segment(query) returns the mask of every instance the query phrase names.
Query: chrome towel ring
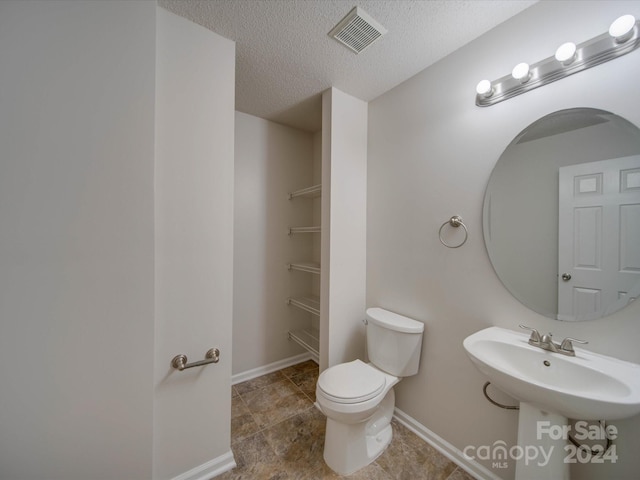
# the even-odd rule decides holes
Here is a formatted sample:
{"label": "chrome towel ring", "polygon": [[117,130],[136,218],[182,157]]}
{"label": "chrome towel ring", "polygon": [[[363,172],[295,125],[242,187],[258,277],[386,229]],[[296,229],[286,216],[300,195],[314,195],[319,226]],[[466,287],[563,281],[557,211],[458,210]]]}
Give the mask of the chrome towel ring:
{"label": "chrome towel ring", "polygon": [[[449,248],[458,248],[465,244],[468,238],[468,232],[467,228],[464,224],[460,216],[454,215],[449,220],[442,224],[439,230],[439,239],[441,243],[445,246]],[[442,237],[442,229],[448,224],[456,228],[462,226],[464,230],[464,238],[460,244],[456,245],[447,244]]]}

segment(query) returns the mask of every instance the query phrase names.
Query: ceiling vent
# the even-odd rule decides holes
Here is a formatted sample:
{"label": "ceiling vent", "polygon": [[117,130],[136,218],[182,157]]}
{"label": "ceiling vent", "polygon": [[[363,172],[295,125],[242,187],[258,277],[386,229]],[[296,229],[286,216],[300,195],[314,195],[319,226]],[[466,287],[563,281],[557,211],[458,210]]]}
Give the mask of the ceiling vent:
{"label": "ceiling vent", "polygon": [[360,8],[356,6],[330,31],[328,35],[334,38],[357,54],[358,54],[366,49],[383,35],[387,33],[387,30]]}

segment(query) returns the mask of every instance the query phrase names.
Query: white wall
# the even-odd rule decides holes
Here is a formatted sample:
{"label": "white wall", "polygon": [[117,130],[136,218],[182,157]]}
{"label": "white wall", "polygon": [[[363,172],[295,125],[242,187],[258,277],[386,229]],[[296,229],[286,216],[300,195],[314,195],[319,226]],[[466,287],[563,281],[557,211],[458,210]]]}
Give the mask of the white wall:
{"label": "white wall", "polygon": [[366,295],[367,173],[367,103],[346,94],[335,88],[323,92],[322,162],[322,220],[320,350],[320,366],[321,370],[333,365],[364,357],[364,323]]}
{"label": "white wall", "polygon": [[[71,1],[0,2],[0,223],[0,317],[3,323],[0,338],[0,477],[9,479],[131,479],[168,478],[190,472],[210,474],[233,462],[229,445],[231,355],[234,43],[158,8],[154,2]],[[195,362],[213,345],[221,348],[221,363],[201,371],[173,372],[168,363],[175,354],[186,353]]]}
{"label": "white wall", "polygon": [[152,458],[154,229],[153,225],[155,2],[84,2],[76,1],[0,2],[0,479],[150,479]]}
{"label": "white wall", "polygon": [[[405,379],[396,387],[398,407],[459,449],[469,446],[491,445],[498,440],[516,442],[517,413],[498,409],[484,399],[481,389],[486,379],[475,369],[464,353],[462,342],[467,335],[492,324],[517,329],[520,322],[562,338],[569,335],[589,340],[589,349],[640,363],[640,302],[602,320],[572,324],[551,321],[527,309],[509,294],[496,277],[487,255],[482,236],[482,205],[485,187],[497,159],[515,135],[538,118],[556,110],[580,106],[609,110],[640,126],[640,91],[636,80],[640,74],[640,52],[633,53],[488,108],[475,107],[475,84],[482,78],[498,79],[520,61],[534,62],[552,55],[558,45],[572,38],[578,43],[606,31],[612,19],[629,12],[640,18],[640,2],[553,1],[539,3],[370,103],[369,120],[367,275],[367,304],[381,306],[424,322],[426,328],[419,375]],[[573,476],[583,479],[636,479],[640,464],[635,445],[640,441],[640,417],[614,422],[621,434],[617,443],[618,463],[578,466]],[[469,241],[460,249],[446,249],[438,240],[438,227],[455,214],[461,215],[469,229]],[[511,478],[514,468],[493,471],[500,477]]]}
{"label": "white wall", "polygon": [[[156,284],[154,442],[154,478],[170,478],[195,468],[202,475],[214,472],[230,453],[231,341],[233,262],[234,105],[235,47],[233,42],[159,7],[157,13],[156,116],[155,240]],[[219,347],[221,356],[219,363],[178,372],[170,367],[170,361],[177,354],[186,354],[190,362],[201,360],[211,347]]]}
{"label": "white wall", "polygon": [[241,373],[305,352],[287,337],[288,330],[308,327],[311,314],[287,305],[285,300],[292,295],[309,293],[311,277],[309,273],[288,271],[285,265],[293,261],[309,261],[312,257],[312,243],[307,235],[287,236],[289,226],[310,226],[313,218],[312,210],[313,202],[307,199],[288,200],[287,193],[313,185],[313,135],[305,132],[236,111],[234,246],[233,374]]}

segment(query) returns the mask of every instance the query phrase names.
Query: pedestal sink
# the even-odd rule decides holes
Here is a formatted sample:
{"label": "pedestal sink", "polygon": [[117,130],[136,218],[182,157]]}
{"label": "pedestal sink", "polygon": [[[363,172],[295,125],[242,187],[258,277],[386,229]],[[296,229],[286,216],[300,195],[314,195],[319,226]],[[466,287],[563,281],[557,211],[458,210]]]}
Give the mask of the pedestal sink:
{"label": "pedestal sink", "polygon": [[570,478],[566,461],[566,435],[551,435],[568,424],[567,418],[579,420],[614,420],[627,418],[640,413],[640,365],[576,348],[574,357],[547,351],[528,343],[529,335],[498,327],[491,327],[475,333],[466,338],[463,343],[466,352],[475,365],[497,387],[520,401],[518,433],[518,444],[523,448],[531,446],[553,452],[553,458],[544,465],[525,463],[525,459],[517,459],[516,479],[544,479],[557,480]]}

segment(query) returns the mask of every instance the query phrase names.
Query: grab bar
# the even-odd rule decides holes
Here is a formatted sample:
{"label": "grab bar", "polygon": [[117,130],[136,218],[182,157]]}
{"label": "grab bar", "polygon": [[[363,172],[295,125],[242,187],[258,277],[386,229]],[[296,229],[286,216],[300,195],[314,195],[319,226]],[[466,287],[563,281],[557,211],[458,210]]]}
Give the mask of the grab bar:
{"label": "grab bar", "polygon": [[206,352],[205,359],[203,360],[191,363],[187,363],[187,356],[183,354],[176,355],[171,362],[171,366],[176,369],[180,371],[190,368],[207,365],[213,363],[218,363],[220,354],[219,348],[211,348]]}

